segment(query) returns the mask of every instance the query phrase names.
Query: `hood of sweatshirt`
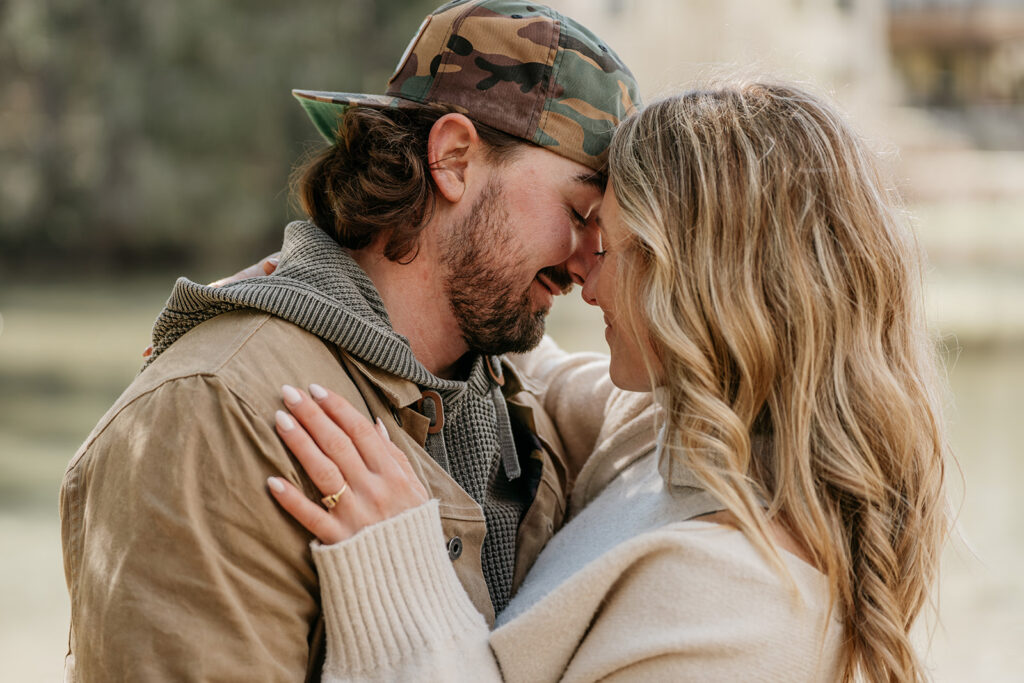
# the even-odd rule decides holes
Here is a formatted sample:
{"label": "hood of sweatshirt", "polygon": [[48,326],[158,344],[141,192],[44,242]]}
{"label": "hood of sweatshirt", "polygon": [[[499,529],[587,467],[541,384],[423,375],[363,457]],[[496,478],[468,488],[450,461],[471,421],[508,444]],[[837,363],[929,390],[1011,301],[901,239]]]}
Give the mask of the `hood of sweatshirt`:
{"label": "hood of sweatshirt", "polygon": [[348,252],[323,231],[309,222],[297,221],[287,225],[279,264],[273,275],[251,278],[220,287],[213,287],[182,278],[178,279],[164,309],[157,318],[153,331],[153,352],[146,362],[146,366],[171,344],[194,327],[218,314],[241,309],[255,309],[280,317],[334,344],[362,361],[424,387],[448,393],[469,389],[481,395],[492,390],[484,356],[476,356],[465,382],[441,379],[433,375],[414,357],[408,339],[393,330],[388,314],[376,287]]}

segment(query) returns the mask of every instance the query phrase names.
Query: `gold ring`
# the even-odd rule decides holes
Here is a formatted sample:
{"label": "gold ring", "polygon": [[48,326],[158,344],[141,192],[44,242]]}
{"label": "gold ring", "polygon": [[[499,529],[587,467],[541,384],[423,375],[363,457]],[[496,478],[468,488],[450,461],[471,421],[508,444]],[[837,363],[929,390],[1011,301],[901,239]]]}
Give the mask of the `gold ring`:
{"label": "gold ring", "polygon": [[335,507],[339,498],[341,497],[348,488],[347,481],[342,487],[342,488],[335,493],[324,497],[321,500],[324,506],[329,510]]}

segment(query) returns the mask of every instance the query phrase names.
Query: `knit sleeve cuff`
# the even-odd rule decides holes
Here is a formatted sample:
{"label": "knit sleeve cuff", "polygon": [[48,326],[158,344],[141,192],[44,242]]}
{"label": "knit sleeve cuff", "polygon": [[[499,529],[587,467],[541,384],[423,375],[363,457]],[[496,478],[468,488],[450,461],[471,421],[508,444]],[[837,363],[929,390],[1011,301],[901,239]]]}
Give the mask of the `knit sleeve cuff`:
{"label": "knit sleeve cuff", "polygon": [[325,672],[354,674],[400,668],[403,660],[416,659],[429,650],[452,648],[463,638],[487,638],[488,626],[462,588],[446,551],[437,500],[430,501],[363,530],[349,539],[330,546],[311,544],[319,575],[328,641]]}

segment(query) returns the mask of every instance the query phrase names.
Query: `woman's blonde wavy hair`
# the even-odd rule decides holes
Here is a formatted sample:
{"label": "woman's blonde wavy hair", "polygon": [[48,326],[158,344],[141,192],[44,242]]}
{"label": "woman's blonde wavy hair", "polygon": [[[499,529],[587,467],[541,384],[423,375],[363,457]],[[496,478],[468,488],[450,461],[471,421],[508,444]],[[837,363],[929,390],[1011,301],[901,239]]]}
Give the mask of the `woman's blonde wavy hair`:
{"label": "woman's blonde wavy hair", "polygon": [[630,244],[619,257],[620,284],[617,311],[624,313],[638,343],[653,346],[663,369],[660,394],[666,417],[665,447],[673,464],[690,468],[735,516],[742,531],[784,572],[780,556],[769,535],[769,521],[782,524],[830,579],[833,601],[846,631],[841,654],[844,680],[911,681],[926,678],[908,633],[931,592],[949,522],[943,483],[948,448],[941,412],[946,395],[935,348],[926,328],[921,298],[922,257],[895,193],[881,179],[876,158],[834,109],[797,87],[765,83],[733,83],[692,91],[656,102],[620,126],[610,150],[610,178]]}

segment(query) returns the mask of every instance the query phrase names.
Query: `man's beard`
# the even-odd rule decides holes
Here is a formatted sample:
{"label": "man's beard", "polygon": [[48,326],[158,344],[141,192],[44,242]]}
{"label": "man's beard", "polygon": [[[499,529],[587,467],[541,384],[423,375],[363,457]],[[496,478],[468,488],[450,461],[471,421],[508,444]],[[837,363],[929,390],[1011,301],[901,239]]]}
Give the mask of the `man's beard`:
{"label": "man's beard", "polygon": [[[521,246],[513,233],[504,199],[496,181],[491,179],[467,217],[447,234],[442,246],[442,265],[445,269],[445,289],[464,339],[471,351],[487,355],[524,352],[536,347],[543,338],[547,310],[535,310],[530,294],[533,279],[523,291],[517,291],[516,282],[522,275],[525,260],[521,255],[512,253]],[[539,271],[564,292],[571,288],[572,280],[565,268],[553,267]]]}

